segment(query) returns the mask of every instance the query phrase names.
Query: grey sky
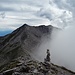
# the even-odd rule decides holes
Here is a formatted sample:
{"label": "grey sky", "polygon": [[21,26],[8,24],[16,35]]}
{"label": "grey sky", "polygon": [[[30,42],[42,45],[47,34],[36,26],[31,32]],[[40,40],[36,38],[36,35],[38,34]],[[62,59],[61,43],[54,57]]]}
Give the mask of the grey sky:
{"label": "grey sky", "polygon": [[70,25],[71,23],[72,21],[73,23],[74,17],[74,11],[75,13],[74,8],[75,10],[74,6],[75,7],[74,3],[75,5],[75,0],[59,0],[61,1],[57,0],[33,0],[35,1],[31,0],[12,0],[14,1],[10,0],[0,0],[0,30],[13,30],[25,23],[29,24],[30,25],[38,25],[43,24],[47,25],[50,24],[54,26],[64,27],[66,25]]}

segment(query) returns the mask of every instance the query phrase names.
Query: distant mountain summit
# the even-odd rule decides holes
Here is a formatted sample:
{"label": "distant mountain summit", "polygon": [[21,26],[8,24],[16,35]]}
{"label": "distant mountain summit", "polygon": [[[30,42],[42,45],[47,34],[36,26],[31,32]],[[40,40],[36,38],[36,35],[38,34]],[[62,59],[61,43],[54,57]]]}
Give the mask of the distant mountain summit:
{"label": "distant mountain summit", "polygon": [[[56,28],[50,25],[48,26],[43,25],[39,26],[30,26],[26,24],[24,24],[24,25],[13,31],[13,32],[2,37],[0,37],[0,72],[2,72],[8,70],[9,70],[15,67],[20,63],[25,62],[31,60],[32,60],[36,61],[35,56],[33,53],[34,49],[36,52],[36,47],[41,44],[41,40],[44,38],[45,38],[49,36],[50,37],[52,33],[53,29],[59,30],[57,29],[59,28]],[[61,67],[54,65],[53,64],[54,68],[53,69],[55,70],[59,68],[61,69],[60,72],[61,70],[67,72],[64,74],[69,75],[75,75],[73,72],[69,71],[66,69],[62,69]],[[59,73],[60,74],[51,74],[54,75],[63,75]],[[6,75],[8,74],[3,74]]]}

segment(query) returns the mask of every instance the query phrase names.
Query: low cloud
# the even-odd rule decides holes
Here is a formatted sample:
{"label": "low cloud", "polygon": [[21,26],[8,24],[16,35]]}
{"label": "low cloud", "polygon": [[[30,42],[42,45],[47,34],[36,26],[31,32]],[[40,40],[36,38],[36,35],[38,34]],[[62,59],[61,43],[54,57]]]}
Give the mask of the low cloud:
{"label": "low cloud", "polygon": [[74,36],[75,32],[75,26],[71,26],[65,29],[59,30],[55,29],[52,31],[52,35],[44,38],[45,37],[42,38],[41,45],[38,46],[36,51],[34,53],[38,59],[38,60],[43,61],[44,61],[44,59],[46,56],[46,50],[49,49],[50,51],[51,57],[50,55],[51,59],[51,62],[58,65],[66,67],[66,68],[71,70],[75,72],[75,59],[74,61],[75,53],[75,40],[74,42],[75,38],[75,34]]}

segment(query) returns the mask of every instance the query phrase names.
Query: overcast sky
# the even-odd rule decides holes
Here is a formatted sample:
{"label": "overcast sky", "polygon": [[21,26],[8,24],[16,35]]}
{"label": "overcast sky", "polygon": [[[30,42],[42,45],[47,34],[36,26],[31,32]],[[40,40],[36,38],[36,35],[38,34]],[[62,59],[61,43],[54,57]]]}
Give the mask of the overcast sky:
{"label": "overcast sky", "polygon": [[74,16],[75,10],[75,0],[0,0],[0,31],[0,35],[4,35],[1,32],[7,31],[11,31],[17,28],[18,27],[19,27],[25,23],[29,24],[30,25],[42,25],[40,24],[48,25],[50,24],[54,26],[65,27],[68,25],[72,25],[74,24],[73,20],[74,22],[75,14]]}

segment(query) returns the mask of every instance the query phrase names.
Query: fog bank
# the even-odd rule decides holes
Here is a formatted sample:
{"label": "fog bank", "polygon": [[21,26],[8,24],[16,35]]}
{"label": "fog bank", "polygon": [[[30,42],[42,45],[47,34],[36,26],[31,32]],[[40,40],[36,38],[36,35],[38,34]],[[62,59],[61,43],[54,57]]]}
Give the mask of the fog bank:
{"label": "fog bank", "polygon": [[54,29],[51,36],[43,39],[42,42],[42,43],[39,47],[36,53],[36,57],[37,56],[39,60],[43,61],[46,56],[46,50],[49,49],[50,49],[51,55],[51,62],[52,62],[58,65],[63,66],[73,71],[75,71],[75,59],[74,61],[75,53],[75,26],[72,26],[68,27],[65,29],[57,31]]}

